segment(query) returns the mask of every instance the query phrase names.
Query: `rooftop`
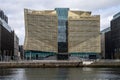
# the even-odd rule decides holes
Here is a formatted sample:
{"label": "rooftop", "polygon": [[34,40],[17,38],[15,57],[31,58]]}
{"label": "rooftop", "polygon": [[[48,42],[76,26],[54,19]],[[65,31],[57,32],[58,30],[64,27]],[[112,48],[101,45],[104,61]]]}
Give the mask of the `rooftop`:
{"label": "rooftop", "polygon": [[12,31],[11,27],[2,19],[0,17],[0,24],[6,29],[10,32]]}
{"label": "rooftop", "polygon": [[120,17],[120,12],[119,12],[113,16],[113,19],[117,19],[116,18]]}

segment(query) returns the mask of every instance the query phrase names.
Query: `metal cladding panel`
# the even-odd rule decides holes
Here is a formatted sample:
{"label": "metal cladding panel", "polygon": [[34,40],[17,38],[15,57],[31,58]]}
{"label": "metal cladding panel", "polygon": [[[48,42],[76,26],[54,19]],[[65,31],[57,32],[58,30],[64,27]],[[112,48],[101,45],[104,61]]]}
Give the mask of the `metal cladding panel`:
{"label": "metal cladding panel", "polygon": [[91,13],[89,12],[79,12],[79,15],[76,11],[74,14],[74,11],[69,11],[68,22],[68,51],[69,53],[76,52],[93,52],[100,53],[101,51],[100,32],[100,18],[99,14],[98,16],[91,16]]}
{"label": "metal cladding panel", "polygon": [[57,29],[58,30],[57,26],[58,22],[57,24],[58,20],[57,19],[56,11],[34,11],[25,9],[24,11],[25,15],[25,33],[26,31],[25,35],[26,33],[25,38],[24,49],[27,50],[41,51],[52,52],[56,52],[58,51],[57,46],[58,46],[57,41],[57,31],[58,33]]}

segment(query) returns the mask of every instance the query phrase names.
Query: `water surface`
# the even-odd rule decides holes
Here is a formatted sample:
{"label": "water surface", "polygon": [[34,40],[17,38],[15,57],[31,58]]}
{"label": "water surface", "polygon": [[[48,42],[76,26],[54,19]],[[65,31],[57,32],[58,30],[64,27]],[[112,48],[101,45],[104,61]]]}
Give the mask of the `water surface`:
{"label": "water surface", "polygon": [[14,68],[12,69],[0,69],[0,80],[120,80],[120,68]]}

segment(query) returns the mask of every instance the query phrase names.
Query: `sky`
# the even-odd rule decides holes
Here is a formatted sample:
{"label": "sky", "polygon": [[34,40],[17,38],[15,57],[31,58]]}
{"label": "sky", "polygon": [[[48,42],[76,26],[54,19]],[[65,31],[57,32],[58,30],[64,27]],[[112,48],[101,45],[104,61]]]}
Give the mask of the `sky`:
{"label": "sky", "polygon": [[1,8],[8,17],[9,21],[9,23],[8,23],[15,32],[19,38],[19,43],[20,45],[24,44],[25,31],[24,20],[24,8],[36,10],[53,10],[55,8],[59,8],[57,7],[64,8],[70,8],[70,10],[74,10],[87,11],[91,11],[92,13],[92,15],[100,15],[101,19],[100,20],[100,30],[102,30],[108,27],[110,27],[110,21],[112,20],[113,16],[114,15],[119,12],[120,12],[120,0],[0,0],[0,10]]}

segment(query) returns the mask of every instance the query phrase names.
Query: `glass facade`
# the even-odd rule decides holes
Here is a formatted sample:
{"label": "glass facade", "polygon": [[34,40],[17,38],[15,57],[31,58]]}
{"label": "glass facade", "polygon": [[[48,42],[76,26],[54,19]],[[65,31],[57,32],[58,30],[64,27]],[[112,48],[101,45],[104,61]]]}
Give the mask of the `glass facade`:
{"label": "glass facade", "polygon": [[57,54],[53,52],[49,52],[37,51],[25,51],[25,56],[24,54],[25,58],[25,59],[30,60],[28,59],[32,60],[37,59],[37,60],[41,60],[50,56],[53,56]]}
{"label": "glass facade", "polygon": [[68,12],[69,8],[57,8],[54,10],[56,10],[58,17],[58,53],[68,52],[68,48],[67,43],[68,42],[67,39],[67,26],[68,16]]}
{"label": "glass facade", "polygon": [[2,19],[0,17],[0,24],[3,25],[4,28],[7,29],[10,33],[12,30],[8,24]]}
{"label": "glass facade", "polygon": [[69,54],[72,56],[76,56],[80,58],[81,59],[95,59],[100,58],[100,57],[99,53],[91,52],[74,52]]}

